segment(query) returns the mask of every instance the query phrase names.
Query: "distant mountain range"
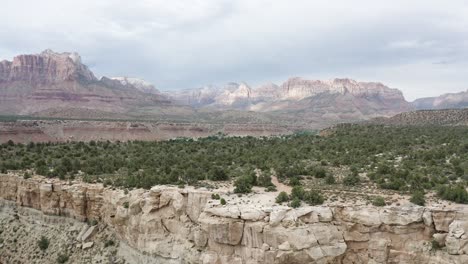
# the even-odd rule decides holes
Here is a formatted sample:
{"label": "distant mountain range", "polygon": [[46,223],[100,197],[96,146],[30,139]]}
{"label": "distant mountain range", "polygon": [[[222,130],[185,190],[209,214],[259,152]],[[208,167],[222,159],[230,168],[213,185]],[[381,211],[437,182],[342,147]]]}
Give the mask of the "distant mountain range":
{"label": "distant mountain range", "polygon": [[[138,83],[134,80],[118,79],[103,77],[99,79],[90,71],[86,65],[82,64],[80,56],[76,53],[55,53],[49,49],[39,54],[31,55],[19,55],[11,61],[0,61],[0,114],[18,114],[25,115],[39,113],[53,109],[63,110],[70,109],[83,109],[103,111],[118,113],[124,113],[133,108],[148,105],[158,105],[172,103],[154,89],[149,87],[144,87],[144,83]],[[153,91],[149,95],[146,89]]]}
{"label": "distant mountain range", "polygon": [[336,79],[327,81],[313,80],[306,80],[296,77],[288,80],[279,86],[270,82],[254,89],[245,83],[230,83],[221,88],[210,86],[192,90],[166,92],[169,98],[180,104],[187,104],[197,108],[206,109],[225,109],[285,114],[293,114],[309,119],[313,117],[317,118],[346,119],[363,119],[376,116],[387,116],[406,111],[411,110],[412,106],[405,100],[401,92],[397,89],[391,89],[380,83],[360,82],[348,79]]}
{"label": "distant mountain range", "polygon": [[315,80],[307,80],[297,77],[289,79],[280,85],[269,83],[256,87],[252,87],[245,83],[229,83],[222,87],[208,86],[197,89],[161,92],[150,83],[140,79],[125,77],[107,77],[97,78],[82,62],[78,53],[58,53],[47,50],[39,54],[17,56],[11,61],[0,61],[0,115],[27,115],[61,117],[112,118],[140,118],[157,120],[167,118],[197,122],[235,122],[297,124],[308,126],[324,126],[339,122],[362,120],[380,116],[390,116],[415,109],[461,108],[468,106],[468,91],[456,94],[448,94],[435,98],[423,98],[410,103],[406,101],[401,91],[377,82],[359,82],[351,79]]}
{"label": "distant mountain range", "polygon": [[464,108],[468,108],[468,89],[467,91],[456,93],[449,93],[436,97],[421,98],[416,100],[412,103],[415,108],[419,110],[424,109],[443,109]]}

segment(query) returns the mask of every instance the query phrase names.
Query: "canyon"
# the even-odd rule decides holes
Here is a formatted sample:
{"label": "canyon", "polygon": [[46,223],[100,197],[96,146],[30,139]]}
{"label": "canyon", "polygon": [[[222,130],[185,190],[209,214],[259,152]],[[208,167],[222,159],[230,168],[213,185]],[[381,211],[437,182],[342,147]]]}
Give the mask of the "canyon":
{"label": "canyon", "polygon": [[[97,259],[87,262],[83,258],[103,244],[102,237],[113,236],[119,241],[116,250],[116,263],[194,263],[216,264],[229,263],[243,264],[266,263],[460,263],[468,263],[468,207],[464,205],[449,205],[433,204],[422,207],[406,203],[399,205],[379,207],[363,204],[357,205],[343,205],[303,206],[295,209],[285,206],[277,205],[270,199],[275,193],[254,194],[238,197],[225,190],[208,190],[204,188],[156,186],[149,190],[136,189],[128,191],[106,187],[101,184],[89,184],[76,181],[67,182],[35,176],[28,179],[12,174],[2,174],[0,178],[0,223],[5,234],[10,231],[9,227],[18,222],[25,224],[29,216],[34,216],[36,229],[46,228],[48,222],[66,223],[76,237],[70,241],[69,254],[73,263],[100,263]],[[27,248],[16,248],[6,237],[0,247],[0,263],[10,263]],[[210,197],[215,191],[227,200],[227,204],[223,205]],[[24,254],[19,262],[35,263],[30,254]],[[16,254],[9,254],[14,247]],[[87,226],[86,221],[95,223]],[[51,243],[58,248],[62,246]]]}

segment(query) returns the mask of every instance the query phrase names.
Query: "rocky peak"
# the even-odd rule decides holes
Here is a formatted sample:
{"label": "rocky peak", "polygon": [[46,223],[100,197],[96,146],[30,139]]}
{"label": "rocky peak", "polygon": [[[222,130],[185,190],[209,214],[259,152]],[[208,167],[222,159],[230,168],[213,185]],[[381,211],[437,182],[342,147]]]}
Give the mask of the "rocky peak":
{"label": "rocky peak", "polygon": [[4,82],[25,82],[29,84],[39,85],[52,84],[64,81],[77,81],[87,83],[97,81],[96,77],[94,75],[88,68],[88,67],[81,63],[81,57],[76,53],[57,53],[49,49],[39,54],[25,55],[20,55],[15,57],[12,62],[4,61],[0,63],[0,80]]}
{"label": "rocky peak", "polygon": [[245,83],[237,84],[231,83],[225,88],[224,92],[217,97],[216,100],[219,104],[226,105],[231,105],[236,102],[240,100],[248,100],[251,98],[252,94],[252,88]]}
{"label": "rocky peak", "polygon": [[156,89],[154,85],[149,82],[142,79],[129,77],[113,77],[109,79],[112,79],[118,81],[123,85],[126,86],[130,86],[141,92],[151,94],[160,94],[160,92]]}
{"label": "rocky peak", "polygon": [[346,78],[336,78],[332,80],[321,81],[319,80],[307,80],[297,77],[288,79],[282,86],[283,97],[290,99],[301,99],[317,95],[326,92],[333,94],[344,94],[349,93],[354,96],[363,97],[378,97],[388,99],[397,99],[404,100],[402,93],[397,89],[393,89],[386,86],[381,83],[375,82],[358,82],[354,80]]}

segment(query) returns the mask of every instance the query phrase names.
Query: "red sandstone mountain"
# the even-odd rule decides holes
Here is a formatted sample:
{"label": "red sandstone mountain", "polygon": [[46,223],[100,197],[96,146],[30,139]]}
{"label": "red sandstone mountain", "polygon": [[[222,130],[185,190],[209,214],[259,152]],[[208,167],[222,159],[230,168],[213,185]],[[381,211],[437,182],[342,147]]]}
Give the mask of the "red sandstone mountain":
{"label": "red sandstone mountain", "polygon": [[325,81],[315,80],[307,80],[299,78],[291,78],[279,86],[271,83],[263,85],[257,88],[253,88],[244,83],[238,84],[231,83],[223,88],[204,88],[196,90],[174,93],[169,93],[175,101],[188,103],[199,108],[244,110],[275,113],[292,116],[303,119],[355,120],[378,116],[389,116],[406,111],[411,110],[412,106],[405,100],[400,90],[390,88],[380,83],[368,82],[359,82],[348,79],[337,79]]}
{"label": "red sandstone mountain", "polygon": [[55,53],[49,49],[39,54],[29,55],[19,55],[11,61],[0,61],[0,114],[32,114],[53,109],[55,111],[74,109],[81,109],[120,113],[126,112],[130,109],[140,106],[168,104],[170,102],[165,97],[156,92],[148,94],[130,83],[124,84],[120,81],[104,77],[98,80],[83,62],[77,53]]}
{"label": "red sandstone mountain", "polygon": [[389,116],[413,109],[399,90],[390,88],[380,83],[359,82],[348,79],[336,79],[327,81],[309,80],[298,78],[291,78],[279,86],[271,83],[254,88],[245,83],[230,83],[223,88],[207,87],[201,89],[170,92],[163,94],[150,84],[137,78],[119,77],[98,79],[81,61],[80,55],[73,53],[57,53],[47,50],[39,54],[17,56],[11,61],[0,61],[0,115],[33,115],[57,117],[129,119],[133,118],[179,120],[194,122],[224,122],[269,123],[311,125],[326,125],[344,121],[367,119],[378,116]]}

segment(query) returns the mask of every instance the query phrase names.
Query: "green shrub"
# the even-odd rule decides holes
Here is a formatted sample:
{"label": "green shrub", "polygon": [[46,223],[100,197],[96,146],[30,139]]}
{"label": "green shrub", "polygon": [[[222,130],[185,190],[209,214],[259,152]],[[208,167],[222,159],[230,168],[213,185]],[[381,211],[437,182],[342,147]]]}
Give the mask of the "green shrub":
{"label": "green shrub", "polygon": [[112,240],[106,240],[105,245],[104,243],[104,247],[114,246],[115,244],[116,243]]}
{"label": "green shrub", "polygon": [[292,186],[297,186],[301,185],[300,180],[298,177],[293,177],[289,179],[289,185]]}
{"label": "green shrub", "polygon": [[378,197],[374,197],[372,201],[372,203],[374,206],[378,206],[381,207],[386,205],[385,200],[382,196],[376,196]]}
{"label": "green shrub", "polygon": [[291,197],[292,199],[297,198],[300,200],[303,200],[304,198],[305,192],[302,186],[294,186],[292,189],[291,193]]}
{"label": "green shrub", "polygon": [[328,174],[325,179],[326,184],[332,185],[336,183],[336,181],[333,175],[329,174]]}
{"label": "green shrub", "polygon": [[320,167],[315,169],[315,174],[313,175],[317,178],[325,178],[327,176],[327,172],[326,171],[323,167]]}
{"label": "green shrub", "polygon": [[415,191],[411,197],[410,200],[410,202],[417,205],[424,206],[425,204],[425,200],[424,193],[420,191]]}
{"label": "green shrub", "polygon": [[323,204],[324,200],[324,198],[321,193],[321,192],[315,190],[312,190],[305,192],[304,198],[303,200],[310,205],[318,205]]}
{"label": "green shrub", "polygon": [[218,194],[213,193],[211,196],[211,198],[215,200],[219,200],[220,199],[220,195]]}
{"label": "green shrub", "polygon": [[283,191],[284,192],[280,192],[278,196],[276,198],[276,203],[280,203],[287,202],[289,199],[289,197],[287,193]]}
{"label": "green shrub", "polygon": [[438,194],[441,198],[447,200],[452,201],[458,203],[467,204],[468,202],[468,194],[464,186],[463,186],[459,184],[455,186],[448,185],[450,186],[443,185],[439,187]]}
{"label": "green shrub", "polygon": [[226,205],[226,200],[223,198],[221,198],[220,201],[221,205]]}
{"label": "green shrub", "polygon": [[293,208],[297,208],[300,207],[301,203],[301,200],[296,197],[290,202],[290,206]]}
{"label": "green shrub", "polygon": [[351,174],[347,176],[343,179],[343,184],[349,186],[354,186],[359,184],[360,180],[359,176],[354,174]]}
{"label": "green shrub", "polygon": [[25,179],[27,179],[31,178],[31,176],[29,172],[25,172],[23,175],[24,180]]}
{"label": "green shrub", "polygon": [[248,176],[242,176],[235,181],[234,185],[235,187],[234,192],[237,193],[250,193],[252,188],[252,179]]}
{"label": "green shrub", "polygon": [[216,167],[209,176],[209,179],[215,181],[224,181],[229,179],[228,175],[227,174],[224,169],[220,167]]}
{"label": "green shrub", "polygon": [[123,203],[123,207],[127,209],[129,208],[129,203],[130,202],[126,201]]}
{"label": "green shrub", "polygon": [[264,190],[267,192],[276,192],[277,190],[276,186],[272,185],[273,186],[269,186]]}
{"label": "green shrub", "polygon": [[67,262],[69,260],[69,256],[66,254],[59,254],[57,258],[57,263],[58,263],[62,264]]}
{"label": "green shrub", "polygon": [[49,247],[49,243],[50,243],[48,238],[44,236],[41,236],[40,240],[38,241],[38,245],[41,250],[44,251]]}
{"label": "green shrub", "polygon": [[259,177],[257,177],[257,185],[263,187],[270,187],[274,186],[271,180],[271,176],[264,173],[261,173]]}

